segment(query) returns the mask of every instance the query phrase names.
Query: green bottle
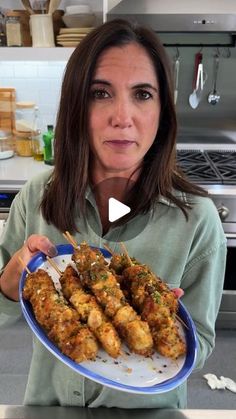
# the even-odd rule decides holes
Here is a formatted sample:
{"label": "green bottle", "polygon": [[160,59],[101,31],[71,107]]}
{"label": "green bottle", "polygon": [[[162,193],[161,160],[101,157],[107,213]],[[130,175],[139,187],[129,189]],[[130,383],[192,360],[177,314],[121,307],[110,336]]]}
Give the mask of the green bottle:
{"label": "green bottle", "polygon": [[50,165],[54,165],[54,151],[53,147],[54,133],[53,129],[54,129],[53,125],[48,125],[47,128],[47,132],[43,134],[44,150],[44,163]]}

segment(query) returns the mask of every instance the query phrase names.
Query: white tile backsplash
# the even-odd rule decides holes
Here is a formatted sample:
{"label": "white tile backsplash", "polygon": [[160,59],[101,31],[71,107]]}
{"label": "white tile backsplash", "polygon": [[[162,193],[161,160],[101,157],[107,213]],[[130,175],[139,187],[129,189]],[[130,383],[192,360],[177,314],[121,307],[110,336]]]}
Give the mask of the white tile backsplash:
{"label": "white tile backsplash", "polygon": [[16,90],[16,95],[17,101],[33,101],[39,106],[42,129],[44,130],[48,124],[55,124],[55,120],[60,97],[61,85],[66,62],[59,61],[53,62],[29,61],[25,62],[17,61],[0,61],[0,87],[14,87]]}
{"label": "white tile backsplash", "polygon": [[0,62],[0,82],[1,86],[3,81],[4,83],[4,79],[7,75],[7,78],[13,78],[14,76],[14,66],[10,66],[4,62]]}
{"label": "white tile backsplash", "polygon": [[14,66],[14,76],[15,78],[24,79],[33,78],[33,79],[37,78],[38,73],[37,72],[37,68],[35,65],[29,66],[28,63],[21,62],[19,66],[19,61],[18,64]]}

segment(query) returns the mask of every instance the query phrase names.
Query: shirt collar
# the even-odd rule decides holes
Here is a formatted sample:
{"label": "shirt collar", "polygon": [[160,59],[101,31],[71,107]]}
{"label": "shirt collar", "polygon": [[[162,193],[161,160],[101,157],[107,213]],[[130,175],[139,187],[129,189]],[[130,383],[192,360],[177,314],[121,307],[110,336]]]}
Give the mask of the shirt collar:
{"label": "shirt collar", "polygon": [[[190,203],[188,200],[186,193],[181,191],[173,190],[172,189],[172,194],[181,201],[187,205],[190,205]],[[159,202],[166,205],[170,207],[177,207],[176,203],[175,203],[168,198],[163,196],[164,195],[160,195],[158,199],[158,203]]]}

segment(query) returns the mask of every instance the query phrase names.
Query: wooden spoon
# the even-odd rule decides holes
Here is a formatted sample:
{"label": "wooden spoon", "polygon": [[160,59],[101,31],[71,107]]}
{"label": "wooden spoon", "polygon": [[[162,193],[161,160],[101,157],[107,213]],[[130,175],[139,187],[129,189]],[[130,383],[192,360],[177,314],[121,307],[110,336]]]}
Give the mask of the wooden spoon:
{"label": "wooden spoon", "polygon": [[44,4],[46,12],[46,14],[48,14],[49,8],[50,0],[46,0]]}
{"label": "wooden spoon", "polygon": [[30,15],[34,14],[34,10],[32,8],[29,0],[21,0],[22,3],[24,7]]}
{"label": "wooden spoon", "polygon": [[48,12],[48,14],[53,14],[56,9],[57,11],[58,6],[59,7],[61,0],[50,0]]}

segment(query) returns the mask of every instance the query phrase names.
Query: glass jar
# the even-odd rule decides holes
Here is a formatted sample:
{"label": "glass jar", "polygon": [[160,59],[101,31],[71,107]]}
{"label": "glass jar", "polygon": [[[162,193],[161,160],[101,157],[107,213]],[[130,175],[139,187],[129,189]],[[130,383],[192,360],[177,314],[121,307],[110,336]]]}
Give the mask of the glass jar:
{"label": "glass jar", "polygon": [[15,127],[16,131],[21,132],[33,132],[37,130],[37,110],[38,108],[36,107],[34,102],[16,102],[15,121]]}
{"label": "glass jar", "polygon": [[0,159],[6,159],[14,156],[14,149],[13,144],[12,137],[11,133],[6,131],[0,130]]}
{"label": "glass jar", "polygon": [[20,18],[15,16],[8,16],[6,19],[6,32],[7,46],[9,47],[13,47],[22,46],[22,40],[21,27]]}
{"label": "glass jar", "polygon": [[28,131],[24,132],[14,131],[15,136],[16,140],[16,151],[19,156],[26,157],[31,157],[33,156],[32,145],[32,133]]}

